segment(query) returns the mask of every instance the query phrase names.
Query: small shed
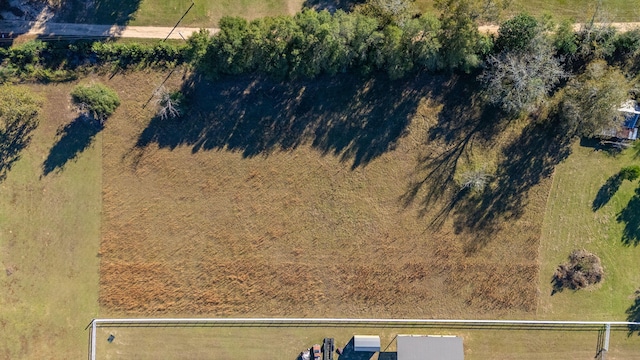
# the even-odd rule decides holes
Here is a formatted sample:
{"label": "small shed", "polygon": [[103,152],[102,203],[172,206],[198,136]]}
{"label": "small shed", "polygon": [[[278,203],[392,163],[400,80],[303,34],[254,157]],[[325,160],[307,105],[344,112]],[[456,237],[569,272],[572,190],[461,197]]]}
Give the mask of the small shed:
{"label": "small shed", "polygon": [[633,99],[624,103],[618,110],[621,114],[622,120],[618,127],[607,128],[602,130],[600,136],[608,138],[613,138],[627,140],[636,140],[638,137],[638,124],[640,117],[640,107]]}
{"label": "small shed", "polygon": [[435,336],[413,335],[397,335],[397,360],[464,360],[464,354],[462,338],[455,336]]}
{"label": "small shed", "polygon": [[359,335],[355,335],[353,339],[354,349],[355,352],[380,352],[380,336]]}

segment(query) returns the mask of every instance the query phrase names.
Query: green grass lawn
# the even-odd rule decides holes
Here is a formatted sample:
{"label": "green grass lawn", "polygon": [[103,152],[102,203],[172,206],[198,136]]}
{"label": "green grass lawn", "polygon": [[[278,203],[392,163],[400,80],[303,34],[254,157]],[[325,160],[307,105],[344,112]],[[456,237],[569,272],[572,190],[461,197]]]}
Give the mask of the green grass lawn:
{"label": "green grass lawn", "polygon": [[[640,247],[623,245],[622,237],[625,224],[617,221],[617,214],[626,207],[638,182],[624,181],[619,189],[607,203],[595,212],[592,208],[595,197],[602,185],[623,166],[640,163],[640,160],[633,158],[631,151],[615,157],[589,147],[575,145],[571,156],[556,168],[554,180],[546,211],[541,241],[540,262],[540,290],[538,314],[541,319],[626,320],[625,310],[633,303],[631,296],[640,285]],[[605,272],[605,279],[593,289],[580,290],[575,292],[566,290],[551,296],[551,278],[555,269],[560,263],[565,262],[571,250],[583,248],[600,256]]]}
{"label": "green grass lawn", "polygon": [[[236,1],[222,0],[220,1],[196,1],[194,6],[184,18],[181,25],[200,27],[215,27],[221,17],[227,15],[244,17],[250,19],[261,17],[295,13],[302,8],[304,0],[240,0]],[[536,15],[551,14],[556,19],[573,18],[577,21],[585,21],[592,14],[595,1],[581,0],[514,0],[508,13],[516,13],[523,11]],[[190,6],[192,0],[143,0],[133,18],[132,25],[150,25],[173,26]],[[640,8],[636,2],[627,0],[605,0],[604,5],[604,12],[611,21],[640,21]],[[434,0],[417,0],[416,4],[420,11],[427,12],[435,11],[433,7]],[[346,3],[346,1],[320,1],[329,5]]]}
{"label": "green grass lawn", "polygon": [[[462,337],[466,360],[497,359],[582,359],[586,360],[593,359],[596,353],[598,338],[598,330],[572,331],[457,329],[406,327],[402,328],[372,327],[327,327],[305,326],[278,327],[113,327],[99,328],[97,332],[97,358],[102,360],[123,358],[140,359],[219,359],[228,360],[257,358],[272,359],[295,359],[299,352],[317,343],[321,344],[324,337],[333,337],[337,347],[342,347],[355,335],[378,335],[381,339],[381,352],[392,353],[396,351],[395,336],[399,334],[442,335],[453,335]],[[637,337],[627,338],[625,331],[612,331],[609,358],[622,359],[635,359],[640,341]],[[390,359],[376,354],[371,359]],[[110,335],[116,336],[110,344],[107,340]]]}
{"label": "green grass lawn", "polygon": [[[267,16],[273,16],[298,12],[302,7],[303,0],[239,0],[235,1],[229,0],[222,0],[218,1],[196,1],[193,7],[181,22],[182,26],[207,27],[215,27],[222,16],[239,16],[251,19]],[[191,0],[143,0],[141,3],[132,25],[150,25],[173,26],[191,5]]]}
{"label": "green grass lawn", "polygon": [[100,228],[101,194],[101,136],[97,137],[93,145],[80,154],[76,161],[68,162],[62,172],[42,176],[42,165],[55,141],[58,127],[72,120],[74,115],[67,108],[70,85],[53,85],[45,87],[37,86],[31,87],[45,99],[39,127],[35,130],[33,140],[9,174],[6,180],[0,183],[0,335],[0,359],[80,359],[87,355],[87,333],[84,329],[88,322],[98,314],[98,247]]}
{"label": "green grass lawn", "polygon": [[[510,11],[516,13],[521,11],[525,11],[538,16],[545,14],[549,14],[556,18],[572,18],[576,21],[581,22],[588,20],[593,14],[595,7],[594,5],[596,1],[592,0],[513,0],[513,4]],[[604,0],[602,13],[605,19],[612,22],[635,22],[640,21],[640,8],[637,2],[632,0]]]}

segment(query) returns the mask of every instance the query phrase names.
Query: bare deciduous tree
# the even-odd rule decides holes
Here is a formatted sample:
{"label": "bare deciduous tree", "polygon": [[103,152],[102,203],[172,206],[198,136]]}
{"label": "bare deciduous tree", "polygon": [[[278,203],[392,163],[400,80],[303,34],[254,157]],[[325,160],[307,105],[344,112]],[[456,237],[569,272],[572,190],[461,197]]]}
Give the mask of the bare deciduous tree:
{"label": "bare deciduous tree", "polygon": [[525,112],[533,111],[561,79],[567,76],[558,59],[552,55],[554,51],[545,39],[537,38],[531,48],[523,51],[504,52],[500,54],[490,56],[486,63],[486,69],[480,78],[486,83],[486,93],[490,102],[498,106],[506,112],[515,115]]}
{"label": "bare deciduous tree", "polygon": [[483,169],[468,171],[462,174],[460,182],[461,190],[470,189],[468,190],[481,191],[484,189],[491,179],[491,175]]}
{"label": "bare deciduous tree", "polygon": [[156,102],[158,106],[158,116],[164,120],[168,118],[178,118],[181,114],[181,107],[182,94],[179,92],[170,92],[162,85],[156,92]]}

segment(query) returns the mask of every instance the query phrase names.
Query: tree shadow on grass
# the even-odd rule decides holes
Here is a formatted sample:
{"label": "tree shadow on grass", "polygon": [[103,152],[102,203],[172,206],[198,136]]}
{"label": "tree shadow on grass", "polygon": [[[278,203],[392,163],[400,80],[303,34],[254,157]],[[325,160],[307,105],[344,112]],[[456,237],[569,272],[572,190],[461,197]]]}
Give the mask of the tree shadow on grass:
{"label": "tree shadow on grass", "polygon": [[609,177],[599,190],[592,204],[592,209],[594,212],[598,210],[608,203],[618,190],[622,183],[622,178],[619,173],[617,173],[610,177]]}
{"label": "tree shadow on grass", "polygon": [[426,190],[419,200],[419,216],[424,216],[435,208],[437,213],[430,219],[430,227],[438,230],[452,213],[457,213],[467,202],[472,192],[467,189],[460,189],[454,179],[460,161],[474,145],[488,146],[499,133],[508,125],[509,119],[496,108],[486,103],[477,90],[482,86],[474,75],[452,77],[439,95],[437,99],[444,105],[438,116],[438,123],[428,131],[428,141],[444,144],[441,148],[427,154],[420,159],[414,175],[419,179],[410,184],[400,200],[406,208],[413,203],[422,189]]}
{"label": "tree shadow on grass", "polygon": [[7,124],[5,128],[0,130],[0,181],[4,180],[14,164],[14,163],[20,159],[20,154],[23,149],[27,147],[31,140],[31,133],[37,126],[37,121],[12,121]]}
{"label": "tree shadow on grass", "polygon": [[[636,290],[634,298],[634,302],[626,311],[627,317],[627,321],[630,322],[640,323],[640,290]],[[628,337],[636,333],[640,336],[640,325],[628,325]]]}
{"label": "tree shadow on grass", "polygon": [[82,0],[62,0],[60,7],[59,21],[65,22],[91,24],[120,25],[126,25],[131,21],[135,19],[135,13],[139,8],[141,0],[94,0],[90,1]]}
{"label": "tree shadow on grass", "polygon": [[352,11],[356,4],[364,3],[364,0],[305,0],[303,4],[303,8],[311,8],[317,10],[317,11],[326,10],[332,13],[338,10],[342,10],[346,12]]}
{"label": "tree shadow on grass", "polygon": [[528,200],[528,191],[544,179],[552,175],[555,166],[567,157],[570,153],[570,139],[556,129],[553,124],[543,123],[531,123],[523,131],[517,140],[513,142],[503,150],[503,161],[499,164],[494,182],[481,193],[471,198],[458,208],[454,222],[456,232],[465,232],[483,234],[485,236],[476,236],[474,240],[465,245],[465,252],[472,254],[485,246],[492,236],[486,236],[500,229],[501,224],[517,219],[522,216]]}
{"label": "tree shadow on grass", "polygon": [[94,121],[90,120],[81,115],[68,124],[58,129],[57,134],[58,139],[51,149],[48,156],[42,165],[43,171],[43,175],[45,176],[54,171],[61,171],[64,166],[70,161],[76,159],[78,155],[90,146],[96,134],[102,130],[102,125]]}
{"label": "tree shadow on grass", "polygon": [[338,156],[343,162],[350,162],[352,169],[365,165],[382,154],[395,148],[397,141],[403,137],[420,100],[431,84],[422,77],[400,81],[391,81],[385,78],[374,78],[364,79],[350,74],[333,77],[325,77],[310,81],[294,81],[283,83],[268,79],[251,77],[236,77],[211,83],[197,77],[186,82],[182,90],[188,100],[185,106],[187,110],[180,119],[167,121],[159,118],[153,118],[138,139],[137,148],[143,148],[152,143],[157,143],[159,147],[173,149],[179,146],[190,146],[193,152],[212,150],[224,150],[242,153],[243,157],[267,156],[274,151],[289,151],[307,143],[325,155]]}
{"label": "tree shadow on grass", "polygon": [[640,187],[635,189],[635,194],[624,209],[617,215],[617,221],[625,223],[625,227],[623,230],[622,243],[628,246],[637,246],[640,242]]}
{"label": "tree shadow on grass", "polygon": [[611,157],[615,157],[620,155],[624,149],[624,147],[620,145],[620,143],[613,141],[607,141],[599,139],[582,137],[580,140],[580,146],[585,147],[591,148],[595,151],[602,152]]}

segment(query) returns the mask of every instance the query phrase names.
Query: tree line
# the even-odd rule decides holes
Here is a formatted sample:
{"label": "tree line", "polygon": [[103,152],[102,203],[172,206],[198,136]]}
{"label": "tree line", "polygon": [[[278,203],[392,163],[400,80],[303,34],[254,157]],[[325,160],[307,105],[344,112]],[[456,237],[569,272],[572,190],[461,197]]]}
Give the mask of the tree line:
{"label": "tree line", "polygon": [[[189,38],[186,45],[163,42],[149,44],[106,42],[48,42],[35,41],[8,48],[0,48],[0,80],[16,75],[29,75],[39,68],[48,71],[73,69],[87,65],[110,64],[121,67],[168,66],[184,63],[193,64],[197,70],[212,78],[228,75],[261,74],[281,79],[313,78],[322,74],[335,75],[347,71],[366,75],[378,72],[386,73],[394,80],[419,71],[472,71],[495,65],[497,61],[520,62],[539,51],[546,57],[577,68],[599,57],[613,62],[625,58],[639,58],[640,30],[618,33],[611,27],[591,26],[574,33],[570,22],[553,25],[522,14],[501,24],[499,34],[483,34],[478,31],[479,20],[483,19],[483,9],[496,0],[436,0],[437,15],[416,13],[410,6],[412,1],[369,0],[351,12],[338,11],[332,13],[307,9],[293,16],[267,17],[250,21],[236,17],[223,17],[219,24],[220,31],[212,35],[203,30]],[[540,68],[548,69],[549,63]]]}
{"label": "tree line", "polygon": [[[0,82],[16,79],[59,81],[74,79],[81,70],[88,67],[108,65],[120,68],[172,67],[178,64],[188,64],[201,74],[214,79],[224,76],[246,74],[266,75],[279,79],[312,79],[321,75],[333,76],[347,72],[362,74],[386,73],[391,79],[399,79],[421,71],[432,72],[446,71],[475,72],[485,85],[486,99],[507,114],[515,116],[533,112],[561,89],[564,96],[554,109],[554,116],[565,118],[568,133],[582,135],[595,132],[604,125],[602,119],[614,117],[613,103],[625,96],[631,86],[620,68],[626,68],[627,75],[640,71],[640,30],[618,33],[615,28],[592,22],[575,31],[571,22],[554,23],[547,18],[539,19],[527,14],[521,14],[501,23],[497,34],[483,34],[478,31],[479,22],[494,18],[503,4],[496,0],[435,0],[437,15],[416,13],[410,0],[369,0],[349,12],[339,10],[333,13],[308,9],[292,16],[265,17],[251,21],[236,17],[223,17],[219,24],[220,31],[213,35],[203,30],[193,35],[183,44],[160,42],[156,44],[105,42],[48,42],[34,41],[7,48],[0,48]],[[593,90],[589,98],[582,96],[587,89]]]}

